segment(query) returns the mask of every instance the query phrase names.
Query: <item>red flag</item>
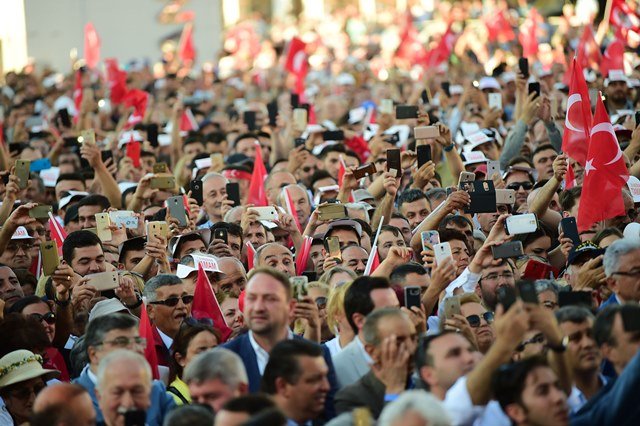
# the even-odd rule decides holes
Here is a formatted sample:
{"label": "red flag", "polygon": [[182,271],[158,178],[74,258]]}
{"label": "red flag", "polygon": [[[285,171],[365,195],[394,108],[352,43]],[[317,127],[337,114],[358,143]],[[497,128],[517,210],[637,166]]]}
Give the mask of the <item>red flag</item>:
{"label": "red flag", "polygon": [[424,62],[427,56],[427,51],[424,45],[419,41],[418,32],[415,28],[413,22],[413,16],[408,8],[404,15],[404,21],[400,35],[400,41],[394,57],[405,60],[413,64]]}
{"label": "red flag", "polygon": [[194,131],[200,129],[193,114],[190,108],[185,108],[181,116],[180,123],[180,131]]}
{"label": "red flag", "polygon": [[247,241],[245,243],[247,259],[247,271],[253,269],[254,265],[254,260],[256,251],[251,242]]}
{"label": "red flag", "polygon": [[488,37],[490,42],[497,42],[503,43],[511,41],[515,39],[515,34],[511,25],[506,16],[507,11],[503,9],[497,11],[495,10],[488,14],[483,16],[483,20],[488,32]]}
{"label": "red flag", "polygon": [[267,206],[268,202],[264,186],[264,182],[267,175],[262,156],[262,151],[259,142],[255,140],[256,152],[256,157],[254,161],[254,166],[249,188],[247,203],[256,206]]}
{"label": "red flag", "polygon": [[435,48],[428,51],[425,60],[425,65],[428,67],[436,67],[443,63],[448,62],[448,61],[458,37],[453,31],[450,23]]}
{"label": "red flag", "polygon": [[299,252],[296,255],[296,271],[297,275],[301,275],[306,269],[308,261],[311,245],[314,238],[305,235],[304,240]]}
{"label": "red flag", "polygon": [[617,139],[608,115],[600,96],[598,96],[595,115],[590,135],[590,141],[584,173],[584,179],[580,201],[577,222],[580,231],[589,230],[594,223],[626,214],[623,200],[622,189],[626,184],[629,174]]}
{"label": "red flag", "polygon": [[614,28],[620,29],[624,33],[628,31],[640,32],[640,17],[636,11],[624,0],[613,0],[611,6],[611,11],[609,21]]}
{"label": "red flag", "polygon": [[583,33],[578,44],[577,53],[578,62],[582,68],[598,68],[601,61],[602,57],[598,43],[596,42],[592,27],[589,25],[584,28]]}
{"label": "red flag", "polygon": [[[132,159],[134,167],[139,168],[141,165],[140,161],[141,155],[141,146],[139,141],[132,140],[126,144],[126,156]],[[133,140],[133,135],[132,138]]]}
{"label": "red flag", "polygon": [[66,240],[67,234],[64,229],[59,223],[53,216],[49,211],[49,217],[48,224],[49,222],[50,232],[51,238],[55,241],[58,248],[59,254],[62,254],[62,248],[65,238]]}
{"label": "red flag", "polygon": [[100,50],[101,44],[100,39],[92,23],[90,22],[85,25],[84,32],[84,55],[86,64],[90,69],[94,69],[97,65],[100,59]]}
{"label": "red flag", "polygon": [[148,92],[138,89],[131,89],[126,95],[124,99],[124,105],[127,107],[133,107],[134,111],[128,121],[128,126],[130,127],[142,121],[146,112],[148,100]]}
{"label": "red flag", "polygon": [[538,52],[538,44],[537,35],[538,25],[543,21],[542,18],[535,8],[531,8],[527,17],[519,29],[519,34],[518,39],[523,49],[523,57],[529,58],[536,57]]}
{"label": "red flag", "polygon": [[613,41],[610,42],[605,51],[600,63],[600,71],[603,76],[608,76],[609,71],[615,69],[624,70],[624,60],[623,55],[625,50],[625,46],[623,42],[620,38],[616,37]]}
{"label": "red flag", "polygon": [[32,263],[29,269],[29,273],[30,272],[38,279],[40,278],[42,271],[42,256],[40,251],[38,251],[37,256],[33,258]]}
{"label": "red flag", "polygon": [[144,351],[144,355],[152,370],[153,379],[158,380],[160,377],[159,373],[157,356],[154,344],[153,329],[147,313],[146,306],[143,304],[140,311],[141,312],[139,326],[139,335],[146,340],[147,344]]}
{"label": "red flag", "polygon": [[192,62],[194,61],[196,54],[195,48],[193,40],[193,25],[190,23],[188,23],[184,26],[179,43],[178,52],[178,56],[183,63]]}
{"label": "red flag", "polygon": [[565,127],[563,135],[562,151],[582,165],[585,164],[589,141],[589,134],[591,130],[591,125],[592,119],[588,89],[584,77],[582,68],[574,57],[571,67],[571,82],[568,100],[566,110]]}
{"label": "red flag", "polygon": [[117,105],[123,102],[127,94],[127,89],[126,85],[127,73],[119,69],[117,59],[113,58],[109,58],[105,60],[107,78],[110,92],[110,99],[113,105]]}
{"label": "red flag", "polygon": [[75,108],[76,108],[77,114],[76,118],[80,113],[80,109],[83,97],[82,77],[83,77],[82,70],[78,69],[75,74],[75,79],[73,96]]}
{"label": "red flag", "polygon": [[286,187],[282,189],[282,193],[287,211],[293,218],[298,228],[301,233],[303,231],[298,217],[298,213],[290,193]]}
{"label": "red flag", "polygon": [[363,275],[367,276],[371,274],[379,266],[380,262],[377,243],[384,220],[384,217],[381,217],[376,234],[375,235],[372,246]]}
{"label": "red flag", "polygon": [[222,342],[226,341],[232,333],[232,329],[227,325],[221,310],[213,291],[211,284],[207,275],[203,268],[202,264],[198,263],[198,273],[192,305],[191,314],[196,319],[208,318],[214,321],[214,326],[221,334]]}
{"label": "red flag", "polygon": [[295,37],[290,40],[285,65],[285,69],[296,77],[296,84],[295,91],[298,95],[302,95],[304,91],[304,80],[308,71],[309,66],[306,51],[306,44],[300,39]]}

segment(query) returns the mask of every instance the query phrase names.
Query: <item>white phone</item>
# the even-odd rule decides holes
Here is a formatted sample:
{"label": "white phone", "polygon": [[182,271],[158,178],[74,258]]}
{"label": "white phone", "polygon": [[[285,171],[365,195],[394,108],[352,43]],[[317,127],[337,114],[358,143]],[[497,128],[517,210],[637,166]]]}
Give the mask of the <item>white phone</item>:
{"label": "white phone", "polygon": [[496,173],[500,176],[500,168],[499,161],[490,160],[488,161],[487,162],[487,174],[486,179],[491,180]]}
{"label": "white phone", "polygon": [[436,264],[440,264],[444,260],[449,257],[452,257],[451,247],[448,241],[443,243],[433,245],[435,260],[436,258]]}
{"label": "white phone", "polygon": [[119,287],[119,279],[117,271],[111,271],[99,273],[86,275],[89,280],[87,284],[95,287],[99,291],[112,290]]}
{"label": "white phone", "polygon": [[380,113],[389,114],[393,114],[393,101],[390,99],[382,99],[379,107],[379,111]]}
{"label": "white phone", "polygon": [[123,226],[129,229],[137,229],[139,223],[138,218],[133,211],[118,210],[116,211],[108,212],[112,223],[118,226]]}
{"label": "white phone", "polygon": [[268,206],[264,207],[252,207],[249,209],[254,210],[259,213],[257,214],[259,215],[258,220],[262,220],[273,221],[277,219],[278,217],[275,207],[271,206]]}
{"label": "white phone", "polygon": [[488,99],[489,107],[492,109],[497,109],[502,110],[502,95],[499,93],[489,93],[488,95]]}
{"label": "white phone", "polygon": [[524,234],[534,232],[538,228],[538,224],[536,215],[532,213],[527,213],[529,214],[514,215],[507,218],[505,222],[505,230],[508,235],[513,235]]}

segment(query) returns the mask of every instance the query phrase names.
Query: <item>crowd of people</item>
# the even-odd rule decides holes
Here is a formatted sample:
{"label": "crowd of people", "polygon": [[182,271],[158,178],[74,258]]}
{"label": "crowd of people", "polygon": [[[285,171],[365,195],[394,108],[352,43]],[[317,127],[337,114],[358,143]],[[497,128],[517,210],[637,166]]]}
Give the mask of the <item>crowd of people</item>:
{"label": "crowd of people", "polygon": [[[405,54],[390,55],[381,27],[368,27],[350,8],[316,24],[300,23],[305,67],[291,66],[283,35],[295,27],[242,24],[251,42],[239,35],[214,65],[192,70],[176,57],[165,57],[160,67],[134,61],[121,70],[111,61],[106,72],[80,64],[62,75],[32,67],[2,76],[0,91],[0,227],[0,425],[393,425],[631,425],[639,413],[640,350],[640,184],[639,61],[632,39],[625,40],[622,69],[578,68],[593,96],[591,108],[610,122],[598,124],[616,145],[616,161],[623,163],[626,183],[610,198],[581,204],[582,195],[595,190],[587,176],[603,164],[581,161],[565,150],[567,132],[577,130],[567,111],[576,103],[570,64],[585,26],[569,6],[553,26],[541,16],[538,52],[524,60],[517,37],[492,39],[472,24],[461,30],[447,56],[434,67],[421,67]],[[424,19],[437,23],[480,19],[478,4],[441,2],[436,9],[408,23],[398,13],[401,46]],[[625,211],[584,223],[584,209],[622,204]],[[510,28],[533,12],[527,8],[507,9],[495,4]],[[602,51],[614,40],[612,27],[598,29]],[[427,45],[440,50],[438,36],[430,33]]]}

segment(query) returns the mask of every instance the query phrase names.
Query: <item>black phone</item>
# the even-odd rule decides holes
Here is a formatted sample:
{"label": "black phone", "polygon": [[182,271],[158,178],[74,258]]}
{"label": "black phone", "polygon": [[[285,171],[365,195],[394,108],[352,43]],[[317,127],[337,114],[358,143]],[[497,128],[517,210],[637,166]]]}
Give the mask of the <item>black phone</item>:
{"label": "black phone", "polygon": [[523,58],[519,58],[518,64],[520,72],[524,77],[524,78],[528,78],[529,76],[529,67],[528,58],[521,57]]}
{"label": "black phone", "polygon": [[396,108],[396,119],[414,119],[418,118],[418,107],[410,105],[397,105]]}
{"label": "black phone", "polygon": [[113,154],[111,150],[104,150],[102,151],[101,152],[101,156],[103,163],[107,163],[106,162],[109,158],[113,159]]}
{"label": "black phone", "polygon": [[76,137],[64,137],[63,139],[64,143],[64,147],[69,148],[77,148],[79,145],[79,143]]}
{"label": "black phone", "polygon": [[344,140],[344,131],[340,130],[336,130],[332,131],[325,131],[322,133],[323,141],[340,141]]}
{"label": "black phone", "polygon": [[26,148],[28,147],[28,144],[27,144],[23,142],[12,142],[8,144],[9,153],[10,152],[11,153],[15,152],[19,154]]}
{"label": "black phone", "polygon": [[468,182],[464,185],[469,189],[466,189],[470,196],[471,202],[465,209],[465,213],[494,213],[496,210],[496,193],[493,181],[491,180],[485,180],[481,181],[475,180],[477,181]]}
{"label": "black phone", "polygon": [[300,103],[298,106],[298,108],[305,109],[307,112],[307,116],[308,116],[310,109],[310,104],[308,103]]}
{"label": "black phone", "polygon": [[228,243],[228,230],[223,228],[219,228],[214,231],[213,239],[218,239],[223,240],[227,245]]}
{"label": "black phone", "polygon": [[198,179],[197,179],[190,181],[191,198],[195,199],[198,204],[198,205],[202,206],[203,204],[203,185],[202,180]]}
{"label": "black phone", "polygon": [[533,281],[525,280],[520,280],[516,285],[520,297],[522,301],[527,303],[538,304],[538,300],[537,293],[535,289],[535,285]]}
{"label": "black phone", "polygon": [[302,146],[306,144],[306,139],[302,138],[295,138],[294,140],[294,144],[296,148],[300,146]]}
{"label": "black phone", "polygon": [[61,126],[67,128],[71,128],[72,124],[70,116],[68,111],[67,108],[63,108],[58,111],[58,116]]}
{"label": "black phone", "polygon": [[534,93],[536,93],[536,97],[539,97],[541,92],[540,91],[540,83],[538,82],[530,82],[528,86],[528,92],[529,94]]}
{"label": "black phone", "polygon": [[246,125],[249,131],[253,131],[257,130],[256,117],[256,112],[254,111],[244,111],[243,116],[243,121]]}
{"label": "black phone", "polygon": [[635,125],[637,128],[640,124],[640,110],[635,112]]}
{"label": "black phone", "polygon": [[497,291],[496,291],[498,303],[502,305],[506,311],[515,303],[517,298],[515,289],[509,285],[498,287]]}
{"label": "black phone", "polygon": [[124,426],[145,426],[146,422],[146,410],[141,410],[134,409],[124,412]]}
{"label": "black phone", "polygon": [[410,310],[413,306],[420,308],[421,304],[421,288],[417,286],[409,286],[404,288],[404,299],[405,303],[404,306]]}
{"label": "black phone", "polygon": [[592,309],[593,305],[593,301],[592,297],[591,292],[585,291],[560,291],[558,294],[558,303],[559,307],[570,306],[584,306],[588,308],[588,309]]}
{"label": "black phone", "polygon": [[158,124],[154,123],[151,123],[147,125],[147,139],[152,147],[157,147],[159,146],[158,139],[158,135],[159,133],[158,128]]}
{"label": "black phone", "polygon": [[502,244],[491,247],[494,260],[495,259],[514,258],[519,257],[523,255],[523,246],[521,241],[510,241]]}
{"label": "black phone", "polygon": [[267,106],[268,115],[269,121],[269,126],[274,127],[277,125],[278,105],[277,100],[273,100],[273,101],[268,103]]}
{"label": "black phone", "polygon": [[290,98],[290,104],[292,109],[295,109],[299,107],[299,95],[294,93],[291,93]]}
{"label": "black phone", "polygon": [[429,145],[420,145],[416,147],[417,154],[418,168],[422,167],[423,165],[432,160],[432,155],[431,146]]}
{"label": "black phone", "polygon": [[9,176],[10,176],[9,172],[6,172],[1,175],[2,181],[6,186],[9,182]]}
{"label": "black phone", "polygon": [[318,276],[317,272],[313,271],[305,271],[300,275],[305,276],[308,278],[309,282],[316,281],[317,281]]}
{"label": "black phone", "polygon": [[399,149],[387,149],[387,171],[396,170],[396,177],[402,176],[401,159],[401,154]]}
{"label": "black phone", "polygon": [[240,205],[240,193],[239,184],[236,182],[231,182],[226,185],[226,187],[227,195],[228,199],[234,201],[234,207]]}
{"label": "black phone", "polygon": [[562,219],[561,220],[560,225],[563,233],[566,238],[570,238],[572,241],[575,249],[581,244],[581,240],[579,234],[577,226],[576,217],[567,217]]}
{"label": "black phone", "polygon": [[441,83],[441,87],[444,93],[449,97],[451,96],[450,91],[450,82],[446,81]]}
{"label": "black phone", "polygon": [[430,100],[429,98],[429,94],[427,90],[425,88],[421,93],[421,99],[424,105],[425,104],[429,104]]}

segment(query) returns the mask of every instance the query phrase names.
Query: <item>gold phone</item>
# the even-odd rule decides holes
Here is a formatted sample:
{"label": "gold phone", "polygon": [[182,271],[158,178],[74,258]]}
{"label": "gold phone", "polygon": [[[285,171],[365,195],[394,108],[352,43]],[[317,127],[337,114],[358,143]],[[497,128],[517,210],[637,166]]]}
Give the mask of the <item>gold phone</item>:
{"label": "gold phone", "polygon": [[308,121],[307,110],[303,108],[297,108],[293,110],[293,118],[294,126],[295,130],[303,132],[306,129]]}
{"label": "gold phone", "polygon": [[81,132],[81,135],[82,143],[91,144],[95,145],[96,143],[95,131],[92,129],[86,129]]}
{"label": "gold phone", "polygon": [[329,257],[339,259],[339,261],[342,261],[341,251],[340,247],[340,243],[338,237],[332,236],[326,238],[327,244],[327,246],[329,250]]}
{"label": "gold phone", "polygon": [[111,225],[111,221],[109,213],[95,213],[96,222],[96,226],[97,234],[101,241],[105,242],[106,241],[111,241],[113,237],[111,231],[108,227]]}
{"label": "gold phone", "polygon": [[119,279],[117,271],[111,271],[107,272],[103,272],[94,274],[85,275],[89,280],[87,284],[95,287],[99,291],[104,291],[111,290],[115,289],[119,287]]}
{"label": "gold phone", "polygon": [[30,166],[31,160],[17,160],[15,164],[15,175],[18,177],[19,181],[18,185],[20,189],[25,189],[28,185],[29,176],[30,172]]}
{"label": "gold phone", "polygon": [[42,219],[48,219],[49,217],[49,213],[52,213],[52,206],[48,205],[39,205],[29,210],[29,215],[31,218]]}
{"label": "gold phone", "polygon": [[166,176],[164,177],[153,177],[151,180],[151,189],[174,189],[176,185],[175,177],[171,176]]}
{"label": "gold phone", "polygon": [[292,285],[295,299],[300,300],[308,295],[308,277],[304,276],[297,276],[289,278]]}
{"label": "gold phone", "polygon": [[163,221],[154,221],[147,224],[147,232],[148,240],[152,236],[158,237],[164,240],[167,238],[168,232],[168,226],[167,222]]}
{"label": "gold phone", "polygon": [[163,162],[160,162],[153,165],[153,173],[155,174],[164,173],[168,173],[168,169],[167,164]]}
{"label": "gold phone", "polygon": [[444,306],[445,318],[448,319],[452,318],[454,314],[459,315],[461,314],[460,305],[460,301],[458,296],[452,296],[444,299]]}
{"label": "gold phone", "polygon": [[46,241],[40,244],[40,248],[42,259],[43,274],[47,276],[51,276],[54,273],[60,262],[57,247],[54,241]]}
{"label": "gold phone", "polygon": [[339,203],[329,203],[318,207],[319,219],[322,220],[328,220],[343,219],[348,217],[347,213],[346,208],[343,204]]}

